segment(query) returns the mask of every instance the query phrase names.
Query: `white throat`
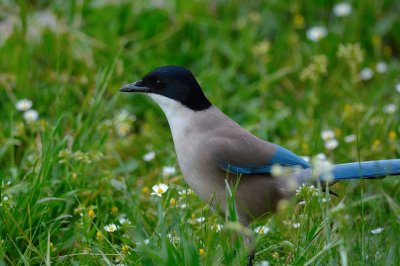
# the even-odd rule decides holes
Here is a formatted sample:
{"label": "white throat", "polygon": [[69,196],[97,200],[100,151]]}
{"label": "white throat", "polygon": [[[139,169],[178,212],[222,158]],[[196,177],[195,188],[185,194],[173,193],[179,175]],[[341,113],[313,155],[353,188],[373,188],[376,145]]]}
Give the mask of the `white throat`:
{"label": "white throat", "polygon": [[189,126],[191,121],[192,121],[193,117],[196,112],[188,108],[179,102],[164,96],[150,93],[149,95],[161,108],[165,114],[169,123],[174,140],[177,140],[178,136],[183,133],[188,126]]}

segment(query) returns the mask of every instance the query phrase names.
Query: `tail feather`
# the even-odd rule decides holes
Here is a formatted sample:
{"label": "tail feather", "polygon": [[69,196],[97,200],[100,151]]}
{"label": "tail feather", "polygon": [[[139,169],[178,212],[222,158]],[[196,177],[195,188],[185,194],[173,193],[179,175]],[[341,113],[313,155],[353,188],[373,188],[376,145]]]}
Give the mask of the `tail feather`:
{"label": "tail feather", "polygon": [[333,176],[335,181],[350,179],[375,179],[384,178],[389,175],[400,175],[400,159],[393,159],[389,160],[382,160],[374,161],[358,162],[334,165],[333,172]]}

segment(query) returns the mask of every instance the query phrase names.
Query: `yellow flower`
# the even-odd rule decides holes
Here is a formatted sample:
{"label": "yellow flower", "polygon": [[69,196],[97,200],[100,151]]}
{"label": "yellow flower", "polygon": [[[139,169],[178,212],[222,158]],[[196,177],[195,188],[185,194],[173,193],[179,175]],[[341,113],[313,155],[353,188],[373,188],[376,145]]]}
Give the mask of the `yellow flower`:
{"label": "yellow flower", "polygon": [[310,150],[310,146],[309,146],[308,142],[302,142],[301,147],[303,155],[304,154],[309,154]]}
{"label": "yellow flower", "polygon": [[77,173],[75,172],[73,173],[71,178],[74,180],[78,179],[77,178]]}
{"label": "yellow flower", "polygon": [[102,232],[101,231],[97,231],[96,234],[96,239],[98,240],[102,240],[104,236]]}
{"label": "yellow flower", "polygon": [[340,137],[342,134],[342,130],[339,128],[335,128],[334,131],[336,136]]}
{"label": "yellow flower", "polygon": [[382,142],[378,139],[375,139],[372,144],[372,148],[375,150],[376,150],[380,149],[381,143]]}
{"label": "yellow flower", "polygon": [[383,54],[386,56],[391,56],[393,52],[391,47],[389,45],[385,45],[383,48]]}
{"label": "yellow flower", "polygon": [[380,36],[376,35],[375,34],[372,38],[372,42],[375,47],[377,47],[381,46],[382,40],[382,38]]}
{"label": "yellow flower", "polygon": [[149,188],[146,186],[144,186],[141,190],[142,193],[146,195],[149,193]]}
{"label": "yellow flower", "polygon": [[303,16],[299,14],[295,14],[294,19],[293,17],[294,26],[297,28],[303,28],[305,23],[304,18]]}
{"label": "yellow flower", "polygon": [[170,206],[172,207],[176,205],[176,200],[173,198],[171,198],[170,201]]}
{"label": "yellow flower", "polygon": [[88,212],[88,216],[92,219],[97,215],[95,213],[91,208]]}
{"label": "yellow flower", "polygon": [[121,252],[125,254],[129,252],[129,246],[124,244],[123,244],[121,248]]}
{"label": "yellow flower", "polygon": [[395,131],[393,130],[392,129],[389,133],[389,138],[392,142],[393,141],[397,138],[397,135]]}
{"label": "yellow flower", "polygon": [[117,214],[119,210],[118,207],[114,206],[111,208],[111,212],[114,216],[115,215]]}
{"label": "yellow flower", "polygon": [[205,249],[201,248],[200,247],[199,252],[200,256],[203,257],[204,257],[206,253]]}

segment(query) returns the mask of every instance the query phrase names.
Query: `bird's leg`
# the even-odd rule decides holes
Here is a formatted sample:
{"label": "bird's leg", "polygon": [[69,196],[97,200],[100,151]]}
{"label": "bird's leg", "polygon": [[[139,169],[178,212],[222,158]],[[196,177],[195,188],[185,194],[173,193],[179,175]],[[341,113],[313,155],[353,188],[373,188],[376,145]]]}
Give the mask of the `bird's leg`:
{"label": "bird's leg", "polygon": [[251,247],[249,254],[248,266],[253,266],[253,261],[255,257],[256,250],[254,246],[253,247],[252,239],[250,237],[246,236],[244,238],[245,245],[249,247]]}
{"label": "bird's leg", "polygon": [[256,250],[254,248],[250,253],[249,255],[248,266],[253,266],[253,261],[255,257]]}

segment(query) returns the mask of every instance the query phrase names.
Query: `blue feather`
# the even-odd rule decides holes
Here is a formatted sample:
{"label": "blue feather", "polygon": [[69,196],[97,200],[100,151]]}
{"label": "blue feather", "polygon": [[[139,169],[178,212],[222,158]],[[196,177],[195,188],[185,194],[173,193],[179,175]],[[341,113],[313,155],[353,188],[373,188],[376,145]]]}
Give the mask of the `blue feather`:
{"label": "blue feather", "polygon": [[256,167],[244,166],[235,165],[225,162],[221,162],[220,165],[224,170],[236,174],[270,174],[273,165],[290,166],[300,166],[303,168],[310,168],[310,165],[304,160],[290,151],[280,146],[275,144],[276,149],[275,153],[271,159],[264,165]]}
{"label": "blue feather", "polygon": [[[358,162],[342,164],[334,165],[333,168],[333,176],[334,180],[359,179],[363,178],[366,179],[370,179],[383,178],[389,175],[400,175],[400,159],[393,159],[391,160],[382,160],[374,161]],[[319,179],[323,182],[324,177]]]}

